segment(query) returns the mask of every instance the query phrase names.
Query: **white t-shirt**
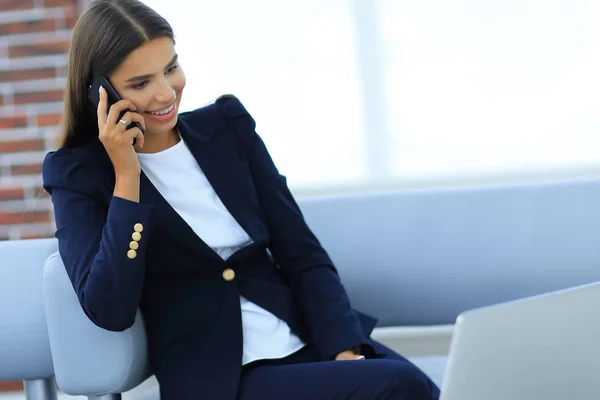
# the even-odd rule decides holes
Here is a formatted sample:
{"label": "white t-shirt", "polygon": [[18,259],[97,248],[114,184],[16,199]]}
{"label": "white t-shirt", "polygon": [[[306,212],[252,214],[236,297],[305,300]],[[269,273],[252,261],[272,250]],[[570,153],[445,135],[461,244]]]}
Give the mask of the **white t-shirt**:
{"label": "white t-shirt", "polygon": [[[237,250],[252,243],[251,238],[230,214],[212,187],[184,141],[180,139],[179,143],[161,152],[148,154],[137,153],[142,170],[165,199],[203,241],[225,260]],[[293,333],[285,322],[261,307],[240,296],[243,337],[243,350],[242,365],[256,360],[282,358],[295,352],[304,346],[302,340]]]}

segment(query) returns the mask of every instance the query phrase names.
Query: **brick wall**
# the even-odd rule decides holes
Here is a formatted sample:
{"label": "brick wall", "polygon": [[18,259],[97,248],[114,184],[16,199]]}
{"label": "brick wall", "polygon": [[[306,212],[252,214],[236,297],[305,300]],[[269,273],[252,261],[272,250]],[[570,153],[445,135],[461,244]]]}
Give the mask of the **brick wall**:
{"label": "brick wall", "polygon": [[46,151],[54,149],[54,141],[58,131],[65,77],[66,54],[72,30],[81,5],[79,0],[1,0],[0,5],[0,240],[53,236],[54,227],[51,218],[51,202],[45,194],[40,196],[41,172],[40,164]]}
{"label": "brick wall", "polygon": [[[51,204],[47,195],[41,193],[41,162],[46,152],[54,148],[62,106],[68,45],[73,27],[79,11],[88,4],[88,0],[0,0],[0,240],[53,236],[54,226],[51,217]],[[0,391],[22,389],[21,383],[0,382]]]}

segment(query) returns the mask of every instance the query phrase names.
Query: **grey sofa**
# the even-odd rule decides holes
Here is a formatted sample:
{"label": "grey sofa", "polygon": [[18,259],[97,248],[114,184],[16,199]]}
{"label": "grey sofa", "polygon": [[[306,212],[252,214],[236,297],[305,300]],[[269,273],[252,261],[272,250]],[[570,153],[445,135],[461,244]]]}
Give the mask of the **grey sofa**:
{"label": "grey sofa", "polygon": [[340,269],[343,280],[356,308],[380,317],[380,326],[419,326],[453,324],[460,311],[600,280],[600,180],[579,180],[553,183],[451,190],[428,190],[339,197],[303,199],[302,206],[305,216]]}
{"label": "grey sofa", "polygon": [[[461,311],[600,280],[600,206],[600,180],[577,180],[551,183],[460,189],[428,190],[304,198],[299,203],[307,220],[337,265],[355,308],[379,317],[380,323],[373,336],[412,358],[439,382],[443,373],[443,359],[428,365],[422,357],[444,356],[450,343],[453,322]],[[108,334],[91,324],[77,306],[75,295],[67,280],[59,256],[50,257],[44,269],[45,303],[54,368],[59,386],[69,393],[110,398],[135,386],[147,377],[143,322],[142,318],[128,331]],[[156,397],[156,388],[150,385],[149,393],[136,392],[138,396]],[[49,247],[41,249],[31,244],[30,251],[51,254]],[[8,336],[20,331],[12,324]],[[4,360],[4,349],[0,342],[0,360]],[[0,253],[4,256],[7,244],[2,243]],[[7,272],[2,265],[0,280]],[[13,252],[11,256],[18,259],[19,255]]]}
{"label": "grey sofa", "polygon": [[36,240],[0,242],[0,381],[23,380],[27,397],[31,400],[52,400],[56,398],[56,390],[53,378],[54,372],[51,356],[43,302],[41,269],[45,259],[58,248],[55,240],[47,240]]}

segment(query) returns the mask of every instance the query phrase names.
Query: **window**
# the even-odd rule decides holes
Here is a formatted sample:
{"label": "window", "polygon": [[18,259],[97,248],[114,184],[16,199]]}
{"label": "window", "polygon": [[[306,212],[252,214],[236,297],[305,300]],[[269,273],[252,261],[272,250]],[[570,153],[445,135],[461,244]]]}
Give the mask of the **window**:
{"label": "window", "polygon": [[177,47],[188,81],[181,109],[194,109],[227,92],[238,96],[257,120],[257,128],[282,173],[286,174],[292,187],[328,187],[341,184],[368,184],[405,180],[507,174],[528,174],[552,170],[590,167],[600,171],[600,33],[600,2],[593,0],[506,0],[499,2],[426,0],[420,1],[308,0],[292,2],[274,0],[210,2],[148,0],[144,1],[170,21],[177,35]]}
{"label": "window", "polygon": [[514,0],[492,1],[466,0],[450,2],[439,0],[412,2],[382,0],[381,5],[383,46],[387,57],[385,63],[386,97],[392,144],[393,174],[397,176],[453,175],[493,172],[527,173],[532,171],[589,164],[600,166],[600,30],[600,3],[595,0]]}

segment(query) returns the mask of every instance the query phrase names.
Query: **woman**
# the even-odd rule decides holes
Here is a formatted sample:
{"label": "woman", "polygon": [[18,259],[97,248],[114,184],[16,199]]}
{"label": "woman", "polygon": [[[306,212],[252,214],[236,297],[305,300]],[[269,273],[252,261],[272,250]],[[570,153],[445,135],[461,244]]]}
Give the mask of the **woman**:
{"label": "woman", "polygon": [[[368,337],[376,321],[352,309],[332,262],[306,224],[290,192],[254,128],[254,121],[235,96],[223,96],[211,105],[192,112],[177,114],[186,80],[175,53],[173,31],[165,20],[137,0],[95,0],[80,18],[74,30],[70,53],[60,149],[47,155],[43,165],[44,188],[52,195],[61,256],[85,313],[97,326],[118,332],[132,326],[138,306],[147,324],[151,367],[159,382],[162,400],[191,399],[201,395],[203,399],[383,399],[426,400],[439,398],[439,390],[421,371],[400,356]],[[87,88],[92,78],[106,76],[123,99],[109,107],[106,89],[100,89],[100,103],[95,109],[87,98]],[[133,121],[141,125],[144,132],[132,125]]]}

